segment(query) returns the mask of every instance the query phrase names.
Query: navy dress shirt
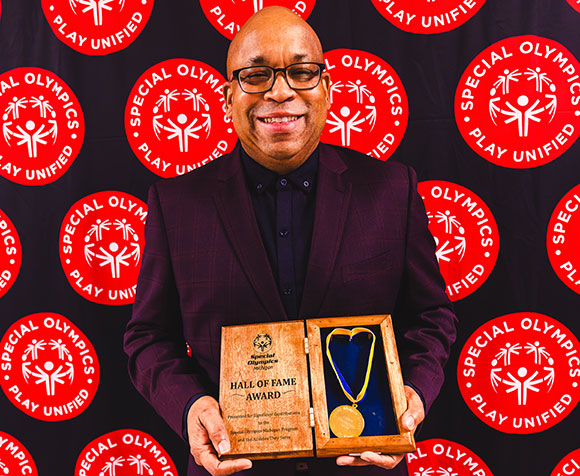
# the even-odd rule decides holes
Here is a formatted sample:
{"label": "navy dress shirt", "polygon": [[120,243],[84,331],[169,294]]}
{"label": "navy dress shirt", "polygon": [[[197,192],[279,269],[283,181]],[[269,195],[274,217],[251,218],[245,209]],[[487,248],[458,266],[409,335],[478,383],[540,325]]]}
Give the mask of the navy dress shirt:
{"label": "navy dress shirt", "polygon": [[262,166],[252,159],[242,150],[241,157],[256,218],[274,277],[277,281],[279,293],[288,319],[293,320],[298,319],[301,301],[303,293],[314,223],[316,178],[318,169],[319,156],[318,147],[299,168],[285,175],[280,175]]}

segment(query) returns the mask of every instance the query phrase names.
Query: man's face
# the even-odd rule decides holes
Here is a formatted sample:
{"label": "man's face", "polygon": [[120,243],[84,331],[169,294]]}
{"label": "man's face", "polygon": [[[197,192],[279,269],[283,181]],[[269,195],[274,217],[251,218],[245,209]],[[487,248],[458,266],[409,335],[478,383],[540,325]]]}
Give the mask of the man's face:
{"label": "man's face", "polygon": [[[330,83],[330,76],[324,72],[318,86],[310,90],[296,91],[290,88],[283,75],[278,72],[273,88],[268,92],[256,94],[248,94],[242,91],[237,80],[225,83],[224,88],[227,116],[232,119],[237,133],[244,148],[248,154],[261,164],[280,173],[284,173],[294,169],[305,161],[316,147],[325,124],[327,113],[330,106],[328,91]],[[270,66],[274,68],[282,68],[297,62],[324,62],[318,44],[312,40],[313,32],[298,23],[287,26],[274,25],[270,24],[258,25],[243,36],[228,58],[228,74],[231,80],[231,71],[250,66]]]}

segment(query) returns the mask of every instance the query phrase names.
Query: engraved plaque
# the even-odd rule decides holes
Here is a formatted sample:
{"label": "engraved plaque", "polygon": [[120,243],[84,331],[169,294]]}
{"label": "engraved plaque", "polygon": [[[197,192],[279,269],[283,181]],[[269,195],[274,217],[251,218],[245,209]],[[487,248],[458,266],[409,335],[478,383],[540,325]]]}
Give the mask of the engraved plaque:
{"label": "engraved plaque", "polygon": [[295,456],[313,456],[312,430],[310,424],[308,374],[303,321],[287,321],[274,323],[229,327],[222,328],[222,344],[220,394],[220,405],[231,443],[232,450],[224,457],[239,457],[246,456],[256,459]]}

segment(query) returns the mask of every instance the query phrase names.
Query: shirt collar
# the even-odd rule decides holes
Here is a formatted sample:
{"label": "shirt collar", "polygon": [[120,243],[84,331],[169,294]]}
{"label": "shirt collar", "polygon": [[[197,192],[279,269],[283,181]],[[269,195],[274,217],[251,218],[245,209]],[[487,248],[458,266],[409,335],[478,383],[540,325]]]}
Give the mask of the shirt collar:
{"label": "shirt collar", "polygon": [[258,193],[263,193],[267,189],[284,179],[291,183],[297,188],[308,194],[315,190],[315,185],[319,162],[319,148],[318,145],[306,161],[297,169],[285,175],[280,175],[264,167],[253,159],[241,147],[241,158],[246,177],[252,190]]}

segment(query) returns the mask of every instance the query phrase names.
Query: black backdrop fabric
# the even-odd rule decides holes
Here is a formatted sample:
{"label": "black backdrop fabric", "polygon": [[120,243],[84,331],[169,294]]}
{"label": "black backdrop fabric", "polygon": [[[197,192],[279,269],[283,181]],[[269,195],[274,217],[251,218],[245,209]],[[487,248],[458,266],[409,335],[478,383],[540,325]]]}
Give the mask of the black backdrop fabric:
{"label": "black backdrop fabric", "polygon": [[[390,65],[402,82],[408,102],[408,125],[390,159],[414,166],[420,181],[448,181],[466,188],[482,199],[494,216],[499,235],[498,259],[478,288],[454,303],[459,320],[458,338],[446,369],[446,382],[423,427],[418,440],[438,438],[462,444],[481,458],[494,476],[551,474],[558,462],[579,446],[577,435],[580,418],[577,408],[559,422],[522,434],[497,430],[469,408],[457,381],[461,351],[478,328],[498,317],[521,312],[542,314],[557,320],[569,334],[579,335],[579,290],[565,284],[552,268],[547,248],[547,235],[551,216],[563,196],[580,183],[579,144],[571,137],[568,150],[542,166],[525,168],[505,167],[486,160],[468,145],[458,129],[454,107],[456,89],[469,64],[485,49],[504,39],[531,34],[558,42],[576,58],[580,58],[580,14],[565,0],[489,0],[479,3],[480,9],[467,21],[446,32],[428,34],[403,31],[380,14],[391,2],[374,3],[369,0],[317,0],[308,20],[320,36],[325,51],[343,48],[371,53]],[[84,448],[96,438],[119,429],[135,429],[151,435],[171,456],[180,474],[185,474],[187,447],[139,395],[129,381],[121,339],[131,312],[131,304],[113,305],[94,302],[80,295],[69,283],[61,265],[59,236],[65,215],[78,200],[101,191],[120,191],[146,202],[148,187],[160,177],[139,162],[126,137],[124,118],[126,103],[138,78],[151,67],[171,58],[188,58],[208,64],[225,76],[225,56],[230,41],[213,27],[197,0],[157,0],[143,30],[126,49],[104,55],[85,55],[59,41],[46,19],[40,0],[2,0],[0,24],[0,74],[21,67],[37,67],[51,71],[64,81],[78,98],[84,115],[85,132],[81,150],[69,169],[59,179],[43,185],[26,185],[0,177],[0,209],[14,224],[22,247],[22,263],[18,274],[0,300],[0,336],[19,320],[36,313],[58,313],[74,323],[91,342],[99,358],[100,378],[94,399],[76,418],[49,422],[27,415],[7,397],[6,386],[0,396],[0,431],[13,436],[29,451],[41,475],[75,474],[75,465]],[[556,371],[552,388],[547,379],[536,385],[540,391],[529,390],[529,402],[548,401],[559,384],[567,388],[575,406],[578,394],[564,357],[549,347]],[[515,398],[515,391],[507,392],[507,374],[501,374],[495,388],[483,396],[501,395],[504,402]],[[516,117],[508,115],[519,108],[511,109],[504,105],[496,111],[496,121],[504,121],[504,130],[515,130]],[[4,145],[4,166],[7,152],[26,145],[16,145],[18,130],[4,116],[2,125],[8,127],[11,146]],[[530,136],[539,135],[549,121],[547,104],[539,123],[530,118]],[[566,238],[572,264],[578,237],[570,227]],[[19,373],[22,358],[16,355],[12,370]],[[464,466],[458,474],[478,474]],[[518,374],[511,382],[523,382],[523,374]],[[9,459],[0,447],[0,461]],[[559,107],[566,108],[561,95]],[[14,465],[11,474],[20,474]]]}

